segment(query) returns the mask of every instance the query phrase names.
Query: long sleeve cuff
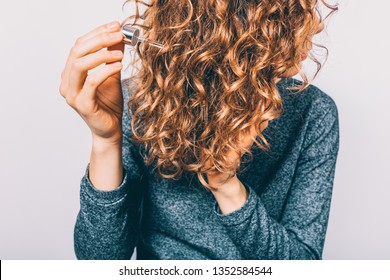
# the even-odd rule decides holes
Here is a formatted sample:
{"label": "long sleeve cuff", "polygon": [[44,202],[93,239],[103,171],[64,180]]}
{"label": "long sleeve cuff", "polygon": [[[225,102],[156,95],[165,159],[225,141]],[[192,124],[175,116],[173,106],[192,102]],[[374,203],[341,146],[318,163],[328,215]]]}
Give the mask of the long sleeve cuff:
{"label": "long sleeve cuff", "polygon": [[92,183],[89,178],[89,171],[90,163],[88,163],[85,173],[85,175],[82,180],[86,180],[81,184],[82,190],[83,188],[89,198],[101,204],[109,204],[117,202],[122,199],[123,199],[127,192],[129,187],[128,180],[128,174],[127,170],[123,167],[123,175],[124,177],[120,185],[116,189],[108,191],[100,190],[94,187]]}
{"label": "long sleeve cuff", "polygon": [[138,237],[138,225],[139,215],[138,208],[139,204],[138,201],[139,197],[129,194],[133,185],[135,188],[135,182],[133,183],[129,174],[125,168],[123,170],[124,177],[122,182],[116,189],[108,191],[99,190],[94,187],[89,178],[89,163],[85,173],[81,181],[80,198],[80,210],[76,222],[74,230],[74,250],[78,259],[130,259]]}
{"label": "long sleeve cuff", "polygon": [[247,185],[243,183],[248,192],[248,198],[247,200],[241,208],[234,211],[228,214],[222,214],[217,202],[215,202],[214,211],[214,212],[219,218],[222,223],[227,226],[233,226],[238,225],[244,222],[252,216],[257,206],[256,194],[252,188]]}

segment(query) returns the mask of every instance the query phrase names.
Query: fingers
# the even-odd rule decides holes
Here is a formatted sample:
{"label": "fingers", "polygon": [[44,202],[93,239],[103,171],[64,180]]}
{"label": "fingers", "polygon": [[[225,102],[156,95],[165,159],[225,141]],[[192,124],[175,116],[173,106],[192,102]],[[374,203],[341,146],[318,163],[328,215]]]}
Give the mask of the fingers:
{"label": "fingers", "polygon": [[116,21],[110,23],[102,25],[84,35],[80,37],[76,40],[75,44],[81,44],[87,41],[101,33],[106,33],[118,31],[120,28],[120,23]]}
{"label": "fingers", "polygon": [[[70,67],[73,62],[74,58],[75,60],[77,56],[77,49],[79,45],[84,43],[92,38],[97,36],[100,34],[106,34],[114,32],[119,30],[120,26],[120,25],[117,21],[110,23],[102,25],[95,29],[80,37],[76,40],[74,45],[70,51],[68,55],[68,59],[67,59],[65,67],[62,73],[61,78],[66,78],[66,75],[69,71]],[[114,27],[110,28],[110,27],[112,23]]]}
{"label": "fingers", "polygon": [[83,88],[85,80],[87,77],[89,70],[94,68],[104,63],[120,61],[123,57],[123,52],[117,50],[115,51],[102,50],[85,56],[78,59],[73,63],[72,68],[69,74],[69,87],[72,92],[79,92]]}
{"label": "fingers", "polygon": [[108,64],[104,66],[100,69],[92,74],[89,74],[86,79],[84,87],[82,91],[81,95],[84,95],[86,99],[90,100],[94,99],[97,91],[97,87],[101,85],[103,82],[116,73],[121,71],[122,67],[122,63],[120,62],[116,62],[112,64]]}
{"label": "fingers", "polygon": [[[88,41],[86,41],[80,45],[76,45],[72,50],[72,54],[70,60],[67,71],[68,71],[68,78],[72,72],[72,77],[78,76],[78,78],[73,80],[71,79],[68,81],[70,90],[75,91],[80,90],[83,86],[83,81],[86,77],[89,69],[90,70],[93,68],[89,68],[82,65],[82,59],[80,62],[80,58],[84,56],[98,51],[105,47],[111,46],[116,44],[120,42],[123,35],[118,32],[108,34],[108,33],[99,34]],[[112,62],[111,58],[106,62]]]}
{"label": "fingers", "polygon": [[102,25],[77,39],[68,56],[64,69],[61,74],[61,78],[62,82],[60,88],[62,89],[61,94],[64,97],[69,94],[71,99],[80,92],[84,85],[84,82],[88,75],[88,71],[102,63],[111,63],[122,59],[123,56],[114,57],[114,56],[106,51],[105,53],[101,51],[103,48],[120,50],[124,51],[124,44],[121,42],[123,38],[123,34],[119,30],[121,25],[117,22],[113,22],[114,24],[111,29],[109,24]]}
{"label": "fingers", "polygon": [[111,46],[117,44],[121,42],[124,36],[121,32],[113,32],[109,33],[105,32],[97,35],[88,40],[81,43],[75,45],[72,49],[70,55],[73,59],[76,59],[86,55],[97,51],[103,48]]}

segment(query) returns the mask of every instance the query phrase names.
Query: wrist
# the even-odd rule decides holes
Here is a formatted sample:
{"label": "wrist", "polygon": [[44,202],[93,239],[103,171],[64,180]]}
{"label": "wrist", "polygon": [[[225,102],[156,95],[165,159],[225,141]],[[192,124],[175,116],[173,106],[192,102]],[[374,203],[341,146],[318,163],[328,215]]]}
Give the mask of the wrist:
{"label": "wrist", "polygon": [[123,180],[123,176],[122,149],[122,144],[115,141],[107,141],[98,139],[94,139],[93,141],[91,154],[90,159],[90,167],[89,178],[93,186],[97,189],[107,191],[113,190],[119,186]]}
{"label": "wrist", "polygon": [[[238,196],[242,196],[242,194],[246,192],[246,188],[245,187],[241,182],[235,174],[235,176],[228,180],[226,183],[218,185],[215,190],[211,192],[216,196],[223,197],[229,199],[233,199],[237,197]],[[214,186],[211,182],[209,183]]]}
{"label": "wrist", "polygon": [[232,212],[241,208],[245,203],[248,199],[249,194],[245,187],[237,177],[235,176],[225,184],[219,186],[217,189],[212,191],[213,194],[218,204],[220,209],[223,214],[228,214]]}
{"label": "wrist", "polygon": [[92,138],[92,147],[94,152],[99,153],[104,153],[108,151],[117,150],[118,148],[121,149],[122,147],[122,136],[108,139],[98,137],[93,135]]}

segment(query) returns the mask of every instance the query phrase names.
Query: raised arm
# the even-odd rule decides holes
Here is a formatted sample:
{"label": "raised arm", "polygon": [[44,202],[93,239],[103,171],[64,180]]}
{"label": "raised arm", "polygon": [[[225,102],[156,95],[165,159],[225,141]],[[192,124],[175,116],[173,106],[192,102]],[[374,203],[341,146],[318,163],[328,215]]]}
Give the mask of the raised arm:
{"label": "raised arm", "polygon": [[[99,188],[94,186],[90,179],[90,163],[88,164],[85,174],[81,180],[80,189],[80,210],[78,214],[74,230],[74,249],[78,259],[130,259],[138,239],[139,233],[140,204],[142,199],[142,189],[145,188],[147,176],[143,176],[145,170],[136,146],[129,140],[130,134],[130,120],[127,109],[128,93],[128,83],[123,81],[124,105],[122,122],[123,142],[120,152],[113,145],[112,150],[103,151],[107,154],[100,156],[91,154],[91,161],[94,155],[96,164],[100,169],[95,170],[101,172],[106,172],[106,174],[96,174],[98,179],[103,177],[103,180],[95,180],[100,183]],[[124,167],[122,171],[123,177],[119,182],[119,186],[105,186],[103,175],[105,175],[107,184],[111,182],[119,172],[114,169],[118,167],[116,159],[118,153],[120,156],[120,166]]]}

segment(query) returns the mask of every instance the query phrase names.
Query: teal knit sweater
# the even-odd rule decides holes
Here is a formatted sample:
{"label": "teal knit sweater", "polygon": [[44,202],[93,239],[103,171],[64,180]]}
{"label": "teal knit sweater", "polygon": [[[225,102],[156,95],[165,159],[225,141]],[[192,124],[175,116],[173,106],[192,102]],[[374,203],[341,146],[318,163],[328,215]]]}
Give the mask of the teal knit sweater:
{"label": "teal knit sweater", "polygon": [[[80,208],[74,230],[74,249],[78,259],[130,259],[135,247],[137,251],[137,259],[321,259],[328,221],[336,163],[339,147],[339,128],[337,107],[333,99],[312,84],[298,95],[286,87],[302,83],[294,78],[281,79],[277,85],[283,101],[284,113],[277,119],[270,122],[264,133],[272,148],[266,153],[253,144],[252,149],[254,160],[246,166],[246,172],[237,175],[249,192],[248,201],[239,209],[226,215],[222,215],[213,194],[203,187],[195,176],[183,176],[181,180],[157,179],[143,163],[138,146],[129,141],[130,131],[130,120],[126,108],[123,115],[123,141],[122,156],[124,171],[123,182],[113,191],[99,191],[89,181],[89,163],[80,184]],[[122,80],[125,105],[133,89],[128,80]]]}

